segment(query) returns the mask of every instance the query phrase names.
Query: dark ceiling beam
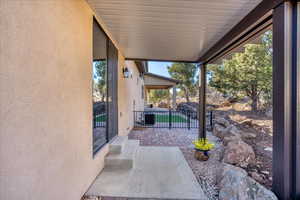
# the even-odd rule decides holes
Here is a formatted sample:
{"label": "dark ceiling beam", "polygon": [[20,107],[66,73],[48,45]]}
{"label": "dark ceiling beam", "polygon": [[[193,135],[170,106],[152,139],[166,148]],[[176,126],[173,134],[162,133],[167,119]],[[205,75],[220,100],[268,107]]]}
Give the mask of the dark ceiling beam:
{"label": "dark ceiling beam", "polygon": [[207,51],[201,56],[199,58],[197,61],[200,62],[207,63],[211,61],[216,55],[222,53],[222,51],[232,45],[237,41],[241,40],[241,37],[258,23],[262,21],[263,19],[261,18],[266,18],[270,16],[273,9],[285,1],[286,0],[264,0],[257,6],[248,14],[236,25],[224,36],[214,45]]}

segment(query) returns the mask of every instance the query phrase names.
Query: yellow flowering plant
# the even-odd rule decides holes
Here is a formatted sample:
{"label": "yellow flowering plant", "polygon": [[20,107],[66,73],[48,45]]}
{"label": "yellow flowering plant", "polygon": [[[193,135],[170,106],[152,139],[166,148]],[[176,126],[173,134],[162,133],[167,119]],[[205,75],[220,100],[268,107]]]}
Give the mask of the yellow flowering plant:
{"label": "yellow flowering plant", "polygon": [[195,147],[195,149],[204,151],[208,151],[214,148],[214,144],[208,141],[208,139],[204,138],[200,138],[200,139],[193,141],[193,143]]}

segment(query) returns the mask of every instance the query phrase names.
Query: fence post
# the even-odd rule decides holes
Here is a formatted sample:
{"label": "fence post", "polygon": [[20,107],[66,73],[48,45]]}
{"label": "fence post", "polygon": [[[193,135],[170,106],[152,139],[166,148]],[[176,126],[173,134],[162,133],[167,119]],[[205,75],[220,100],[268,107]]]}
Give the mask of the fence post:
{"label": "fence post", "polygon": [[189,131],[191,127],[190,126],[190,113],[189,110],[187,116],[188,114],[188,129]]}
{"label": "fence post", "polygon": [[210,114],[210,121],[211,131],[213,128],[213,111],[211,109]]}
{"label": "fence post", "polygon": [[169,109],[169,129],[171,129],[172,125],[172,116],[171,109]]}

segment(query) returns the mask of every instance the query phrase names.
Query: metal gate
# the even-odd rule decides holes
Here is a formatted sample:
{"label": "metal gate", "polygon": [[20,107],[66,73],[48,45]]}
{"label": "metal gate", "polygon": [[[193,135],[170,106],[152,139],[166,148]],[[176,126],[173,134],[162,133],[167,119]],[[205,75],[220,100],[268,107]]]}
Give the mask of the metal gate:
{"label": "metal gate", "polygon": [[[197,128],[199,127],[199,124],[197,112],[193,111],[176,111],[171,110],[167,111],[134,111],[134,127],[136,128],[140,127],[147,128],[184,128],[188,129]],[[206,121],[207,128],[212,128],[213,124],[213,112],[209,110],[206,115],[207,118]]]}

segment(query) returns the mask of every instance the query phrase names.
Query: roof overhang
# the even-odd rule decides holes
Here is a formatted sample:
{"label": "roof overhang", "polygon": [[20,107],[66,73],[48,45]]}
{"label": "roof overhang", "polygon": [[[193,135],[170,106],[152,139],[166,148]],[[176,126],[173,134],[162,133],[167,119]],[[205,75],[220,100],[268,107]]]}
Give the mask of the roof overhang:
{"label": "roof overhang", "polygon": [[89,4],[103,21],[109,31],[120,46],[127,59],[133,59],[169,61],[182,61],[193,62],[198,61],[199,57],[206,55],[206,52],[247,15],[248,13],[262,2],[274,2],[269,0],[216,0],[212,1],[208,0],[195,1],[175,0],[150,1],[146,0],[135,1],[131,0],[86,0]]}
{"label": "roof overhang", "polygon": [[212,1],[208,0],[196,1],[174,0],[153,1],[143,0],[138,1],[128,0],[86,0],[94,10],[97,16],[101,18],[106,27],[120,47],[125,55],[126,59],[144,61],[166,61],[189,62],[199,62],[206,63],[213,62],[237,48],[254,37],[262,30],[268,26],[272,25],[272,10],[286,0],[216,0]]}
{"label": "roof overhang", "polygon": [[170,78],[162,76],[155,74],[149,73],[145,73],[144,76],[144,84],[147,90],[148,89],[168,89],[173,87],[179,83],[180,83],[180,81]]}

